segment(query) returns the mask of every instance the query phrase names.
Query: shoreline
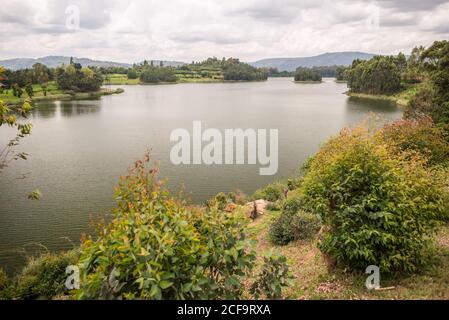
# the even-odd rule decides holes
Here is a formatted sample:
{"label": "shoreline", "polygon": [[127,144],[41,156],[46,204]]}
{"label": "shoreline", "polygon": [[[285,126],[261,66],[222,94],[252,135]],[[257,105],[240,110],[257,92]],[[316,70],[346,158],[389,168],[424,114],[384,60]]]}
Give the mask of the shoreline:
{"label": "shoreline", "polygon": [[409,102],[409,98],[407,98],[400,95],[404,92],[400,92],[394,95],[380,95],[361,93],[357,93],[348,91],[343,94],[345,94],[350,97],[355,98],[367,100],[378,101],[383,101],[387,102],[394,103],[398,106],[402,107],[406,107],[407,106]]}
{"label": "shoreline", "polygon": [[299,84],[319,84],[324,82],[323,80],[317,81],[295,81],[295,80],[292,82]]}
{"label": "shoreline", "polygon": [[128,85],[132,86],[137,85],[161,85],[186,84],[207,83],[237,83],[258,82],[262,82],[267,81],[267,79],[263,80],[231,80],[213,79],[208,78],[204,79],[200,79],[192,81],[188,80],[187,81],[183,80],[179,80],[174,82],[161,82],[155,83],[133,82],[112,82],[104,83],[104,85]]}
{"label": "shoreline", "polygon": [[85,99],[98,98],[104,96],[123,93],[124,91],[122,88],[110,89],[103,88],[98,91],[89,92],[65,93],[50,94],[46,96],[39,96],[31,98],[22,98],[24,97],[19,98],[13,97],[16,99],[1,99],[4,101],[13,105],[21,104],[26,100],[30,100],[33,102],[58,101],[82,100]]}

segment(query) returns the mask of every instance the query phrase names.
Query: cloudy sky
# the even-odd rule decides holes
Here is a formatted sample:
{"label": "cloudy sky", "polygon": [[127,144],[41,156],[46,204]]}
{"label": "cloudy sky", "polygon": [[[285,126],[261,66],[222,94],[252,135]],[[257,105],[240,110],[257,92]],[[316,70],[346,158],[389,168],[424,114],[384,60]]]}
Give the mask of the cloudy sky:
{"label": "cloudy sky", "polygon": [[408,52],[416,45],[421,44],[427,46],[435,40],[449,39],[449,0],[406,0],[402,1],[384,0],[372,1],[342,0],[143,0],[10,0],[1,2],[0,11],[0,59],[19,57],[39,57],[47,55],[68,55],[123,62],[133,62],[145,59],[165,59],[187,61],[203,59],[210,56],[240,57],[243,61],[253,61],[263,58],[308,56],[325,52],[344,51],[361,51],[373,53],[394,54],[400,51]]}

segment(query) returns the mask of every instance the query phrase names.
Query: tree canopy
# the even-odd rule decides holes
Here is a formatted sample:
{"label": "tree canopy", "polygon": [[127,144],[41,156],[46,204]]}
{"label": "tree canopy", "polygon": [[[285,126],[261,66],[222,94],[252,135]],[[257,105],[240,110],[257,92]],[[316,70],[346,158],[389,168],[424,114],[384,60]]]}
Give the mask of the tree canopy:
{"label": "tree canopy", "polygon": [[351,68],[347,72],[348,82],[348,86],[352,92],[372,94],[390,94],[398,91],[401,87],[401,76],[398,64],[398,59],[391,56],[376,56],[369,60],[362,61],[358,59],[353,61]]}
{"label": "tree canopy", "polygon": [[295,80],[296,81],[317,81],[317,82],[322,80],[322,77],[320,73],[316,70],[308,68],[300,67],[296,69]]}

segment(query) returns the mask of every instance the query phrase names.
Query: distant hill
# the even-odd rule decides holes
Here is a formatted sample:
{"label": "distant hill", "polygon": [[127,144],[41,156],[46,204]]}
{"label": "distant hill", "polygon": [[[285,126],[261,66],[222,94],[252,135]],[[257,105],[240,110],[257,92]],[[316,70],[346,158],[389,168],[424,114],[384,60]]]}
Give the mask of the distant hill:
{"label": "distant hill", "polygon": [[[19,58],[4,60],[0,60],[0,65],[8,69],[15,70],[29,68],[31,68],[33,64],[37,63],[41,63],[47,66],[52,68],[57,67],[63,64],[67,65],[70,61],[70,57],[66,56],[45,56],[47,57],[36,58],[38,59],[28,58]],[[78,58],[74,57],[73,59],[75,63],[79,63],[83,66],[110,67],[131,67],[132,65],[127,63],[123,63],[108,61],[93,60],[88,58]],[[185,63],[174,61],[163,61],[164,66],[177,66]],[[159,65],[160,60],[153,60],[155,65]]]}
{"label": "distant hill", "polygon": [[288,58],[277,58],[265,59],[250,63],[252,65],[256,67],[269,67],[276,68],[280,71],[295,71],[299,66],[304,67],[324,66],[339,65],[344,65],[346,66],[351,64],[353,60],[358,59],[366,60],[372,58],[374,54],[365,53],[361,52],[335,52],[331,53],[326,53],[315,56],[308,57]]}

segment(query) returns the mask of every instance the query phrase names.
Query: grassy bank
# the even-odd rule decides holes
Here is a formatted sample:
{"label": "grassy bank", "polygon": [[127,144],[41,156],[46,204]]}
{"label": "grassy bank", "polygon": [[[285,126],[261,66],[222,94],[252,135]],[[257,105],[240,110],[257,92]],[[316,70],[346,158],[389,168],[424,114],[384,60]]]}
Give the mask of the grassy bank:
{"label": "grassy bank", "polygon": [[[34,101],[44,101],[67,100],[79,100],[84,99],[97,98],[105,95],[118,94],[123,92],[123,89],[119,88],[115,89],[106,89],[104,88],[94,92],[71,92],[65,91],[58,89],[55,83],[52,82],[47,85],[47,91],[46,96],[42,89],[39,85],[33,85],[33,96],[30,98]],[[30,97],[24,92],[20,98],[13,95],[12,90],[8,89],[3,91],[0,95],[0,99],[7,103],[12,104],[19,104]]]}
{"label": "grassy bank", "polygon": [[388,95],[380,95],[361,93],[352,92],[350,91],[346,92],[347,96],[363,99],[382,101],[387,101],[392,103],[396,103],[398,105],[403,107],[406,106],[419,89],[419,85],[406,85],[404,89],[394,94]]}
{"label": "grassy bank", "polygon": [[[164,83],[154,83],[157,84],[164,84],[187,83],[222,83],[245,82],[257,82],[255,81],[244,81],[224,80],[224,79],[222,74],[215,74],[212,76],[203,76],[199,73],[180,73],[177,70],[176,77],[176,82]],[[129,79],[126,74],[112,74],[105,78],[104,84],[107,85],[153,85],[150,83],[144,83],[139,79]],[[263,79],[259,81],[264,81]]]}
{"label": "grassy bank", "polygon": [[294,83],[301,84],[318,84],[323,83],[322,79],[321,81],[293,81]]}
{"label": "grassy bank", "polygon": [[449,271],[447,267],[449,263],[449,225],[444,226],[437,237],[437,243],[433,250],[432,264],[414,275],[399,275],[394,278],[381,278],[381,287],[388,290],[367,290],[365,286],[366,274],[339,269],[329,270],[326,265],[325,258],[317,246],[317,240],[293,242],[285,246],[277,246],[270,243],[268,231],[273,220],[280,215],[280,211],[268,211],[249,225],[249,232],[252,238],[257,241],[257,252],[262,252],[270,249],[286,256],[294,276],[294,282],[289,288],[285,289],[285,296],[289,299],[400,299],[449,299]]}

